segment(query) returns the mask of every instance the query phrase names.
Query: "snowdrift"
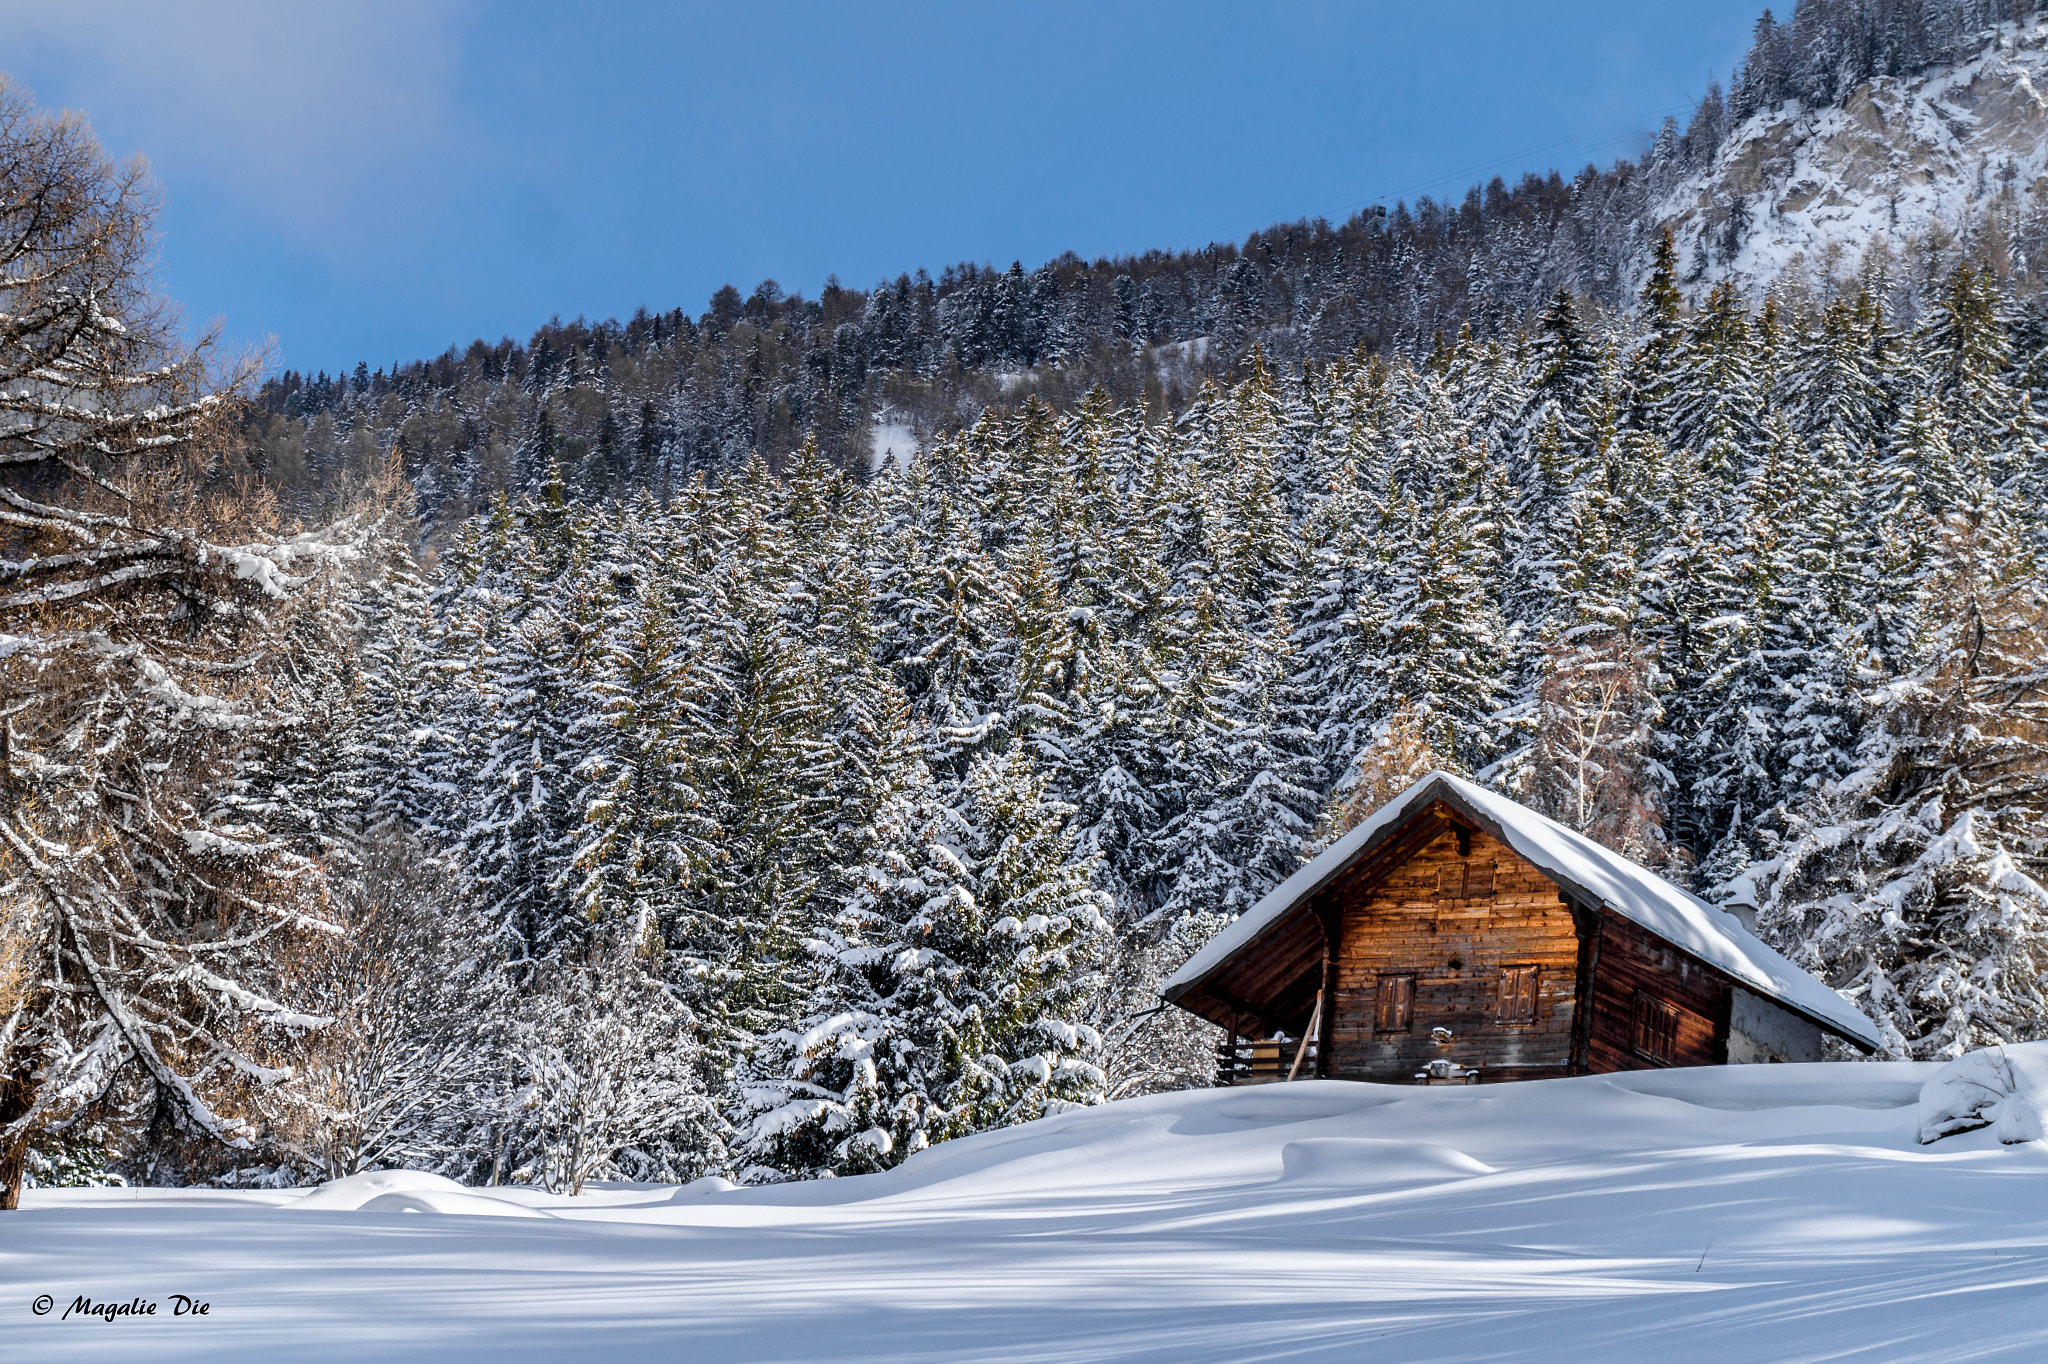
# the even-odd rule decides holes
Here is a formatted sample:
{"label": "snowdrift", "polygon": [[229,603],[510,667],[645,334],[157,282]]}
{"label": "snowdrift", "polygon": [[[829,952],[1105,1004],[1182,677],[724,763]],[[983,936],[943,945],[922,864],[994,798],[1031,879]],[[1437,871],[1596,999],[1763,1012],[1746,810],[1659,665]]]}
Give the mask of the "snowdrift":
{"label": "snowdrift", "polygon": [[2044,1113],[2048,1113],[2048,1043],[2030,1043],[1985,1049],[1965,1055],[1943,1067],[1923,1087],[1919,1100],[1920,1140],[1927,1144],[1956,1132],[1989,1126],[2002,1144],[2038,1142],[2044,1139]]}
{"label": "snowdrift", "polygon": [[[1154,1096],[938,1146],[885,1175],[766,1188],[602,1186],[572,1200],[525,1189],[469,1189],[420,1173],[373,1173],[306,1191],[37,1191],[0,1237],[0,1295],[10,1358],[541,1358],[818,1360],[1687,1359],[2021,1359],[2048,1353],[2048,1147],[2009,1140],[2008,1114],[2039,1110],[2048,1046],[1933,1064],[1783,1065],[1664,1071],[1494,1086],[1422,1088],[1322,1082]],[[211,1303],[207,1316],[61,1320],[68,1303],[179,1294]]]}

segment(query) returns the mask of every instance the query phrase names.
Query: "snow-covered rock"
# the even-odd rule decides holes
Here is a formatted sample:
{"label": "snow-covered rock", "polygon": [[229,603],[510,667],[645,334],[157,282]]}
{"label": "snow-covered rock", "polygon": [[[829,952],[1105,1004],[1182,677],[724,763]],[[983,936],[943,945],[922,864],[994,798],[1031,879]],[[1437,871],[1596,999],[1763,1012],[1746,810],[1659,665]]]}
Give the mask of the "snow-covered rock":
{"label": "snow-covered rock", "polygon": [[[1874,241],[1900,243],[1939,225],[1952,234],[1998,210],[2022,215],[2048,201],[2048,24],[2033,21],[2001,27],[1974,59],[1901,78],[1879,77],[1852,89],[1833,107],[1811,109],[1794,100],[1759,111],[1726,136],[1709,166],[1679,182],[1653,210],[1653,220],[1674,230],[1681,267],[1701,266],[1699,282],[1732,278],[1752,292],[1778,278],[1794,260],[1838,278],[1851,273]],[[1732,208],[1749,220],[1732,261],[1719,254]]]}
{"label": "snow-covered rock", "polygon": [[1987,1048],[1965,1054],[1946,1065],[1923,1085],[1919,1101],[1919,1140],[1926,1145],[1951,1134],[1989,1126],[2003,1145],[2042,1141],[2048,1126],[2048,1041]]}

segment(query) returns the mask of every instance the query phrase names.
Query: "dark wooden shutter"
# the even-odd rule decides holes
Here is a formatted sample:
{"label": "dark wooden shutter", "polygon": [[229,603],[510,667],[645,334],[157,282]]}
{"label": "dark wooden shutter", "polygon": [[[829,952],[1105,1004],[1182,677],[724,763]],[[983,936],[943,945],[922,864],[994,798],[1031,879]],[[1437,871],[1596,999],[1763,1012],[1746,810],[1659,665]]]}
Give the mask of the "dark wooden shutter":
{"label": "dark wooden shutter", "polygon": [[1634,997],[1633,1049],[1638,1056],[1665,1065],[1671,1064],[1675,1056],[1680,1011],[1676,1007],[1639,990]]}
{"label": "dark wooden shutter", "polygon": [[1409,1031],[1412,1021],[1415,977],[1411,974],[1382,974],[1377,977],[1375,1031],[1384,1033]]}
{"label": "dark wooden shutter", "polygon": [[1467,864],[1462,861],[1441,863],[1438,868],[1438,895],[1445,898],[1461,898],[1465,895]]}
{"label": "dark wooden shutter", "polygon": [[1499,1025],[1509,1026],[1534,1024],[1536,1020],[1538,968],[1532,965],[1502,967],[1500,974],[1496,1020]]}

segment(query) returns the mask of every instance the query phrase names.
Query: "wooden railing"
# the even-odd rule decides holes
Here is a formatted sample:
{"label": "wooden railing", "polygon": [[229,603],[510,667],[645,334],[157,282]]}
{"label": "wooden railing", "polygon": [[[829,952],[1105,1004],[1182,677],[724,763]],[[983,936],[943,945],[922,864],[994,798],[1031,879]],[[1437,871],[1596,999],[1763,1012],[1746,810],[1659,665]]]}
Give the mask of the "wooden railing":
{"label": "wooden railing", "polygon": [[[1257,1040],[1240,1038],[1219,1044],[1216,1084],[1221,1087],[1286,1081],[1292,1072],[1297,1078],[1312,1078],[1316,1072],[1316,1043],[1312,1036],[1303,1052],[1301,1039],[1282,1037]],[[1297,1055],[1301,1063],[1296,1070]]]}

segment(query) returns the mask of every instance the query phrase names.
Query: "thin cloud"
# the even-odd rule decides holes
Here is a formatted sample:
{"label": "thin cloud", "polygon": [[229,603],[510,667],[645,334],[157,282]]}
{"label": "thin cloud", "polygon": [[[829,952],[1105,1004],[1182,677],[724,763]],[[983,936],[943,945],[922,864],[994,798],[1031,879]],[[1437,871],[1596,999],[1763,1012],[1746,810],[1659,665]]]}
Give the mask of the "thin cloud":
{"label": "thin cloud", "polygon": [[195,191],[194,178],[273,226],[291,246],[335,259],[355,256],[425,225],[445,201],[447,183],[477,173],[485,142],[457,104],[462,33],[479,9],[474,0],[366,0],[351,6],[317,5],[299,0],[222,0],[202,5],[167,5],[146,0],[65,0],[61,5],[0,0],[0,18],[30,62],[18,75],[45,77],[37,97],[81,108],[115,151],[144,151],[179,194]]}

